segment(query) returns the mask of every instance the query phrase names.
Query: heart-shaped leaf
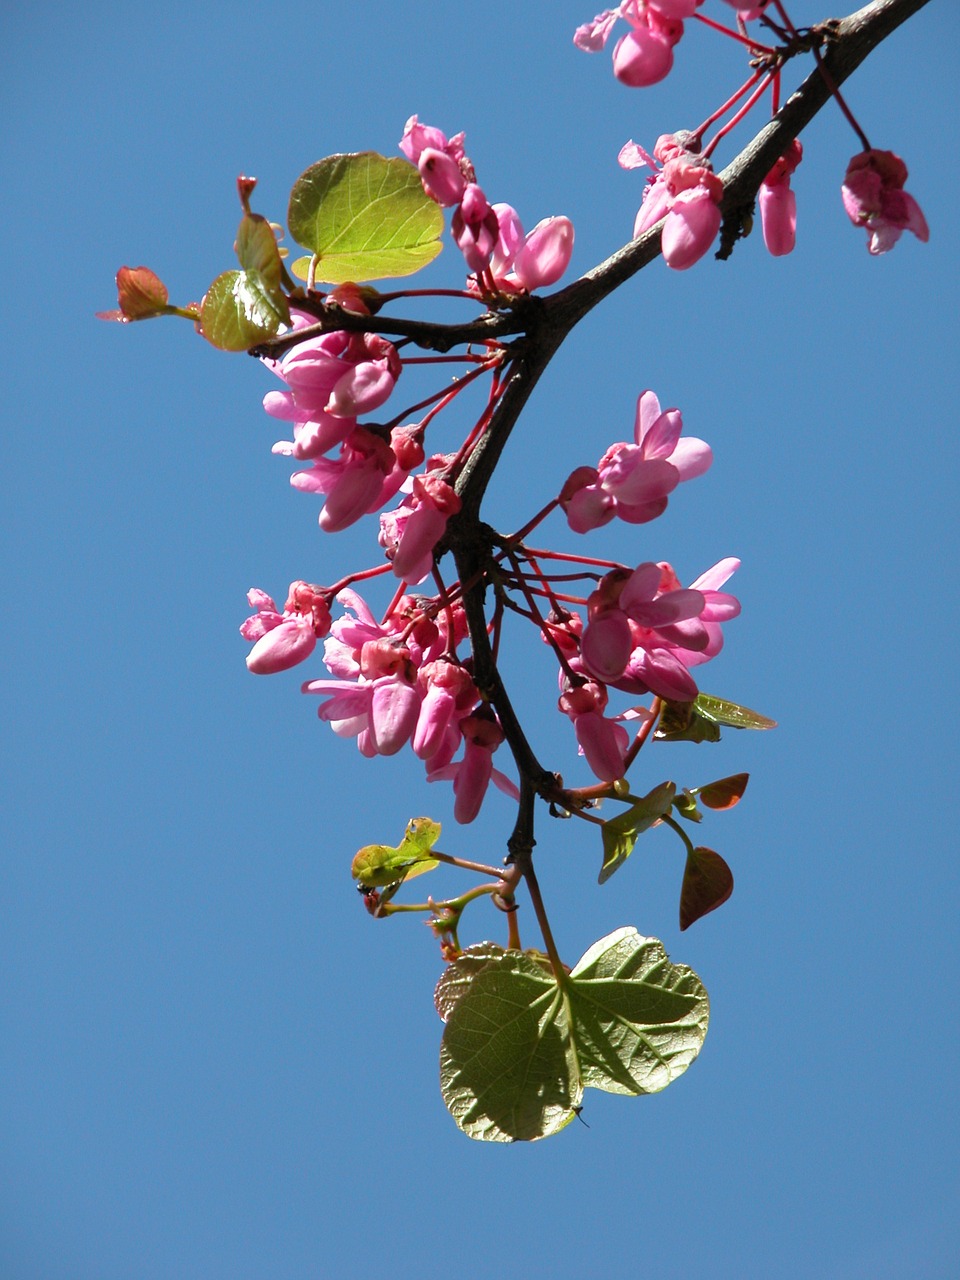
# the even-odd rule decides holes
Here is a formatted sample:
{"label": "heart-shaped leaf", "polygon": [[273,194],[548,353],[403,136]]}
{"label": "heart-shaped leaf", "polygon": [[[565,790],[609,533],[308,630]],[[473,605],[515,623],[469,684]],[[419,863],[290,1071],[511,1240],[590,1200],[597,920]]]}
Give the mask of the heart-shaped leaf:
{"label": "heart-shaped leaf", "polygon": [[669,813],[676,793],[675,783],[665,782],[652,790],[648,795],[614,818],[605,821],[602,828],[604,858],[597,882],[602,884],[613,875],[632,853],[639,835],[657,823],[665,814]]}
{"label": "heart-shaped leaf", "polygon": [[327,283],[359,282],[410,275],[430,263],[441,250],[442,209],[424,193],[417,169],[401,158],[386,158],[374,152],[332,155],[311,166],[298,178],[291,192],[287,226],[292,237],[312,252],[313,258],[300,258],[292,264],[293,273],[307,279],[311,260],[315,263],[315,280]]}
{"label": "heart-shaped leaf", "polygon": [[539,960],[515,951],[500,952],[489,943],[452,976],[443,1003],[449,1014],[441,1050],[441,1086],[445,1102],[460,1128],[472,1138],[489,1141],[535,1140],[556,1133],[575,1117],[585,1087],[632,1095],[659,1091],[683,1072],[698,1053],[706,1033],[710,1004],[701,983],[690,969],[670,963],[659,940],[643,938],[633,928],[623,928],[596,943],[561,981]]}
{"label": "heart-shaped leaf", "polygon": [[739,773],[692,790],[692,795],[698,795],[702,803],[709,808],[716,810],[726,810],[735,806],[743,796],[749,779],[749,773]]}
{"label": "heart-shaped leaf", "polygon": [[680,929],[685,930],[698,919],[719,907],[728,900],[733,891],[734,883],[730,868],[719,854],[705,847],[696,847],[687,857],[680,898]]}

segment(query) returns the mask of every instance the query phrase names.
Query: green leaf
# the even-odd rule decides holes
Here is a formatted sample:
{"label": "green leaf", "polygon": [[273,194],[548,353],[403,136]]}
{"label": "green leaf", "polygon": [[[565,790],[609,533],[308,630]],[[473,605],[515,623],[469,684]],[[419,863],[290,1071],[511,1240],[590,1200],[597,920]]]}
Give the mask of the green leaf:
{"label": "green leaf", "polygon": [[665,814],[669,813],[676,793],[675,783],[665,782],[652,790],[648,795],[614,818],[605,821],[602,828],[604,856],[598,882],[602,884],[623,864],[632,852],[640,834],[656,824]]}
{"label": "green leaf", "polygon": [[709,998],[699,978],[689,967],[671,964],[660,940],[642,937],[634,928],[624,927],[598,942],[583,956],[570,975],[570,997],[583,1084],[609,1092],[635,1095],[660,1091],[682,1074],[697,1056],[705,1038],[709,1016]]}
{"label": "green leaf", "polygon": [[509,951],[490,961],[471,980],[466,991],[455,1004],[446,1025],[441,1046],[440,1072],[442,1097],[459,1127],[469,1136],[479,1140],[503,1142],[535,1140],[557,1132],[572,1120],[583,1093],[570,1035],[565,999],[554,977],[522,952]]}
{"label": "green leaf", "polygon": [[390,885],[434,869],[438,864],[437,860],[429,857],[429,852],[440,836],[441,825],[428,818],[410,819],[403,839],[397,848],[377,843],[361,848],[354,857],[351,867],[351,876],[365,888]]}
{"label": "green leaf", "polygon": [[728,900],[733,891],[734,883],[730,868],[719,854],[705,847],[696,847],[687,857],[680,899],[680,929],[685,930],[698,919],[719,907]]}
{"label": "green leaf", "polygon": [[736,703],[702,693],[692,702],[665,702],[655,734],[656,739],[666,741],[716,742],[720,740],[720,726],[742,729],[766,730],[777,726],[775,721]]}
{"label": "green leaf", "polygon": [[[424,193],[417,169],[401,158],[386,158],[374,152],[332,155],[309,167],[297,180],[291,192],[287,225],[291,235],[317,258],[315,280],[336,284],[410,275],[430,263],[441,251],[442,209]],[[302,278],[307,278],[310,257],[294,261],[292,271]]]}
{"label": "green leaf", "polygon": [[497,944],[490,942],[482,942],[466,948],[456,960],[448,964],[437,983],[434,994],[435,1007],[441,1019],[446,1022],[460,998],[464,995],[470,984],[480,971],[492,960],[499,959],[504,953],[504,949]]}
{"label": "green leaf", "polygon": [[201,332],[215,347],[230,351],[243,351],[276,334],[281,326],[290,323],[289,307],[281,286],[282,266],[276,239],[268,222],[260,215],[245,213],[239,227],[235,247],[242,269],[223,272],[211,285],[201,304],[200,319]]}
{"label": "green leaf", "polygon": [[661,943],[624,927],[593,945],[562,983],[538,960],[524,953],[499,950],[487,943],[451,981],[451,991],[462,990],[449,1009],[441,1050],[441,1089],[447,1106],[460,1128],[471,1138],[488,1141],[534,1140],[556,1133],[575,1117],[585,1086],[628,1095],[658,1092],[683,1072],[698,1053],[706,1033],[709,1005],[705,989],[691,969],[669,963]]}

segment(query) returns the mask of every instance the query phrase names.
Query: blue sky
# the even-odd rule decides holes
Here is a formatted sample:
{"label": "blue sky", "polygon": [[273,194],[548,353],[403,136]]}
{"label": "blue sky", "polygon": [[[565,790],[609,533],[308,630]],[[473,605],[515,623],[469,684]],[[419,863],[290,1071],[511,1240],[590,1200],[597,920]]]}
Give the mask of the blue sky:
{"label": "blue sky", "polygon": [[[592,9],[569,0],[457,10],[443,5],[231,4],[8,6],[2,17],[0,192],[6,218],[4,337],[5,763],[0,905],[0,1274],[13,1280],[231,1280],[420,1274],[444,1261],[466,1278],[603,1274],[847,1280],[955,1276],[958,1250],[955,748],[957,597],[956,63],[960,22],[952,5],[933,2],[847,83],[847,96],[874,144],[903,154],[932,233],[873,260],[840,208],[839,183],[857,141],[834,110],[805,135],[797,253],[774,262],[754,235],[724,265],[709,258],[682,276],[656,262],[581,325],[541,383],[490,497],[490,519],[510,527],[630,429],[636,394],[650,386],[715,448],[714,469],[678,494],[656,525],[598,532],[590,549],[634,561],[669,558],[687,581],[724,555],[739,555],[742,610],[703,686],[777,718],[777,732],[655,750],[639,776],[691,785],[743,769],[753,775],[744,803],[702,833],[731,862],[738,886],[730,903],[680,936],[675,915],[680,859],[666,833],[653,832],[612,882],[596,887],[598,852],[574,825],[540,820],[538,865],[560,949],[571,964],[599,936],[631,923],[699,972],[712,996],[712,1024],[701,1059],[665,1094],[632,1101],[589,1092],[582,1124],[534,1146],[487,1147],[460,1136],[438,1097],[437,949],[419,923],[370,921],[350,887],[349,860],[360,844],[394,838],[415,813],[442,820],[450,850],[486,861],[501,857],[511,809],[497,796],[472,828],[455,829],[449,796],[405,758],[367,762],[323,727],[297,689],[305,671],[252,679],[237,631],[250,585],[281,595],[294,577],[323,582],[374,559],[370,524],[331,540],[317,531],[315,500],[291,490],[260,400],[273,381],[254,361],[213,351],[181,321],[124,328],[99,324],[119,264],[150,264],[186,302],[231,264],[239,172],[259,177],[254,207],[282,222],[290,184],[309,163],[337,150],[394,150],[407,115],[461,130],[488,195],[514,203],[527,223],[566,212],[578,232],[572,272],[586,270],[629,237],[643,179],[616,168],[619,146],[700,121],[734,84],[739,55],[695,29],[686,34],[670,81],[641,95],[613,82],[608,57],[577,54],[570,36]],[[573,779],[578,768],[545,653],[518,630],[507,661],[537,746]],[[463,265],[449,247],[421,282],[456,287]],[[464,932],[499,937],[500,922],[479,910]],[[815,3],[796,3],[797,23],[825,16]],[[571,543],[558,522],[542,538]]]}

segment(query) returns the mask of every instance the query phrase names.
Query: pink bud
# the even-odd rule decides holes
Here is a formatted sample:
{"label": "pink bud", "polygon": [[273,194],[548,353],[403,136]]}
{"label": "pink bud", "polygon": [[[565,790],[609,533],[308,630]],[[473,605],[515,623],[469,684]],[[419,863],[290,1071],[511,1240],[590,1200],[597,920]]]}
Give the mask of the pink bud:
{"label": "pink bud", "polygon": [[246,658],[246,666],[253,674],[270,674],[289,669],[309,657],[315,647],[317,638],[310,618],[298,616],[285,620],[265,633],[253,646]]}
{"label": "pink bud", "polygon": [[669,267],[678,270],[688,269],[708,251],[716,237],[721,223],[721,210],[706,187],[694,187],[680,192],[674,201],[664,223],[662,235],[662,252]]}
{"label": "pink bud", "polygon": [[514,262],[514,271],[521,284],[529,291],[554,284],[564,273],[569,265],[574,243],[574,229],[569,219],[560,215],[543,219],[527,237]]}
{"label": "pink bud", "polygon": [[629,87],[647,87],[664,79],[672,68],[674,59],[671,45],[664,39],[645,27],[638,27],[621,38],[614,49],[613,64],[615,77]]}
{"label": "pink bud", "polygon": [[428,196],[445,208],[459,203],[463,195],[466,183],[460,168],[456,161],[443,151],[428,147],[422,151],[417,162],[424,190]]}
{"label": "pink bud", "polygon": [[796,194],[785,181],[775,185],[761,184],[758,197],[763,238],[768,251],[774,256],[782,256],[790,253],[794,249],[796,240]]}

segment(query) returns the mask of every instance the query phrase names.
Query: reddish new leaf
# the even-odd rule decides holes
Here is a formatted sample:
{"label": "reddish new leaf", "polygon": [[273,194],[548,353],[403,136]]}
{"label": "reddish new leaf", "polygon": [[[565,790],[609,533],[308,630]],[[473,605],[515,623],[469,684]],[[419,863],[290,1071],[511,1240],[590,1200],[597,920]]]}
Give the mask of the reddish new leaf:
{"label": "reddish new leaf", "polygon": [[732,873],[723,858],[715,852],[705,847],[697,847],[688,855],[682,884],[680,900],[680,929],[685,930],[698,919],[719,907],[731,896],[734,885]]}
{"label": "reddish new leaf", "polygon": [[698,789],[696,793],[701,801],[706,807],[716,810],[726,810],[735,806],[743,796],[749,779],[749,773],[740,773],[719,780]]}

